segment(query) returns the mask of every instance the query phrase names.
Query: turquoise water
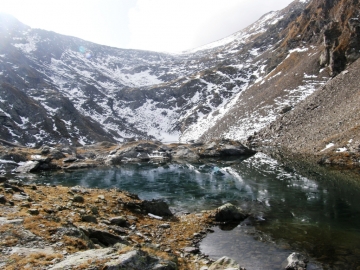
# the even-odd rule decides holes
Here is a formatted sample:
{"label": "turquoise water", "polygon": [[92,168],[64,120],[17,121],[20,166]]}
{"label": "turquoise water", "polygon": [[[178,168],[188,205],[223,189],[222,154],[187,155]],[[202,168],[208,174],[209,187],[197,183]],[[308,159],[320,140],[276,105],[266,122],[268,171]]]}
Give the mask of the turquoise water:
{"label": "turquoise water", "polygon": [[312,172],[305,176],[294,169],[283,165],[263,154],[259,153],[245,160],[208,160],[204,163],[181,164],[177,163],[159,164],[148,163],[136,164],[125,164],[119,167],[84,170],[44,175],[38,178],[39,182],[72,186],[77,185],[102,188],[119,188],[138,194],[141,199],[161,198],[167,201],[174,211],[197,211],[213,209],[229,201],[251,213],[255,217],[245,224],[236,224],[232,230],[216,228],[214,233],[208,235],[201,244],[201,250],[215,258],[227,255],[242,263],[248,270],[279,269],[282,261],[293,251],[299,251],[310,256],[311,260],[310,269],[320,269],[318,262],[325,269],[356,269],[360,263],[360,186],[356,179],[349,180],[337,175],[329,174],[323,168],[318,172]]}

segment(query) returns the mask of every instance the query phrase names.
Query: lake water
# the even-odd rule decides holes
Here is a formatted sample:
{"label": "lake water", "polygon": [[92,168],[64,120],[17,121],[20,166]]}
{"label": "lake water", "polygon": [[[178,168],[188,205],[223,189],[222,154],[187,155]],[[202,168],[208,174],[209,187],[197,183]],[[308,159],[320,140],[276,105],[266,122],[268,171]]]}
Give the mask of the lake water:
{"label": "lake water", "polygon": [[350,179],[340,174],[334,174],[323,168],[310,172],[305,175],[288,166],[284,166],[261,152],[254,156],[244,160],[209,160],[205,163],[178,163],[156,164],[151,163],[127,164],[112,168],[90,169],[71,172],[47,174],[39,176],[38,182],[66,185],[71,186],[78,185],[90,187],[123,189],[138,194],[141,199],[161,198],[167,201],[175,212],[183,210],[191,212],[212,209],[225,203],[230,202],[252,213],[253,219],[229,228],[215,228],[215,233],[209,234],[201,243],[201,250],[215,259],[225,255],[233,258],[248,270],[279,269],[283,260],[293,251],[298,251],[311,257],[309,269],[359,269],[360,263],[360,185],[357,179]]}

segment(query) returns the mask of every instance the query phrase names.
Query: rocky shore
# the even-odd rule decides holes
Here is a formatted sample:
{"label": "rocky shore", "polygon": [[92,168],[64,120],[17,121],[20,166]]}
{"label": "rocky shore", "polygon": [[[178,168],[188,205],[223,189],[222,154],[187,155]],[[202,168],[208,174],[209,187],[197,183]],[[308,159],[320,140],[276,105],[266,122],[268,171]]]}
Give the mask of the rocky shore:
{"label": "rocky shore", "polygon": [[[148,141],[132,142],[122,145],[105,142],[94,145],[75,148],[63,146],[44,146],[38,149],[32,149],[8,145],[0,148],[0,163],[2,172],[0,190],[0,265],[2,269],[155,269],[159,270],[186,269],[212,270],[221,269],[245,269],[227,256],[215,261],[200,252],[199,244],[206,235],[214,231],[210,228],[217,224],[240,222],[247,219],[249,215],[234,205],[226,204],[216,209],[199,213],[188,213],[180,212],[174,215],[164,201],[157,200],[145,201],[140,200],[137,195],[116,189],[92,189],[79,186],[69,187],[51,185],[40,185],[23,182],[16,176],[42,170],[72,170],[100,166],[113,166],[128,162],[162,162],[170,160],[196,160],[211,157],[223,157],[237,155],[250,155],[255,153],[236,141],[220,140],[208,143],[186,144],[173,144],[165,145],[159,142]],[[291,264],[304,267],[305,262],[291,260],[285,263],[284,269],[302,269],[300,268],[289,268]]]}

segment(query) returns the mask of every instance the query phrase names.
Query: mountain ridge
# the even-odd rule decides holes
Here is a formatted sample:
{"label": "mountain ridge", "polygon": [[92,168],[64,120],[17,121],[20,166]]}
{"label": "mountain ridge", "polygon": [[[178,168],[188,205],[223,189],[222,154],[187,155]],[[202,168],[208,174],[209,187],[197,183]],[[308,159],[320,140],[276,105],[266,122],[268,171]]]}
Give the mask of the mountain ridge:
{"label": "mountain ridge", "polygon": [[[267,13],[254,23],[224,39],[181,54],[170,54],[147,51],[120,49],[101,45],[39,29],[32,29],[20,23],[6,26],[4,20],[0,18],[0,30],[3,34],[0,49],[0,123],[0,136],[4,140],[29,146],[60,143],[82,145],[103,141],[120,142],[136,139],[152,139],[184,142],[222,138],[246,141],[262,129],[270,126],[279,116],[295,108],[297,104],[315,92],[329,80],[339,74],[359,57],[356,51],[360,34],[356,20],[358,13],[356,1],[346,0],[327,2],[323,0],[302,1],[296,0],[283,10]],[[346,15],[339,24],[336,20],[344,11]],[[23,97],[16,101],[16,96]]]}

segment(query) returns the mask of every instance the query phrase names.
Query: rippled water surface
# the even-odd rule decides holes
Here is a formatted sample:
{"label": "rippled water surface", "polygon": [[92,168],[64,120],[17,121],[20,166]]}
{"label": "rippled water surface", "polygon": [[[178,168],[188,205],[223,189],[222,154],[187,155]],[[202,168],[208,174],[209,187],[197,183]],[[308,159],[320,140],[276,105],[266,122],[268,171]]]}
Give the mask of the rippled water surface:
{"label": "rippled water surface", "polygon": [[293,251],[299,251],[309,255],[314,263],[309,266],[317,270],[316,261],[323,263],[325,269],[356,269],[360,262],[360,186],[355,179],[349,180],[337,175],[327,174],[325,170],[313,173],[306,177],[289,167],[282,166],[276,161],[263,154],[259,153],[249,159],[225,161],[209,160],[205,163],[180,164],[176,163],[160,164],[126,164],[113,168],[92,169],[41,176],[37,181],[71,186],[80,185],[88,187],[111,188],[115,187],[137,193],[141,199],[164,198],[173,208],[189,211],[198,211],[215,208],[227,202],[231,202],[251,212],[256,218],[247,224],[240,224],[231,230],[223,230],[216,228],[214,233],[207,236],[202,243],[201,250],[215,258],[227,255],[242,263],[248,270],[279,269],[282,261]]}

